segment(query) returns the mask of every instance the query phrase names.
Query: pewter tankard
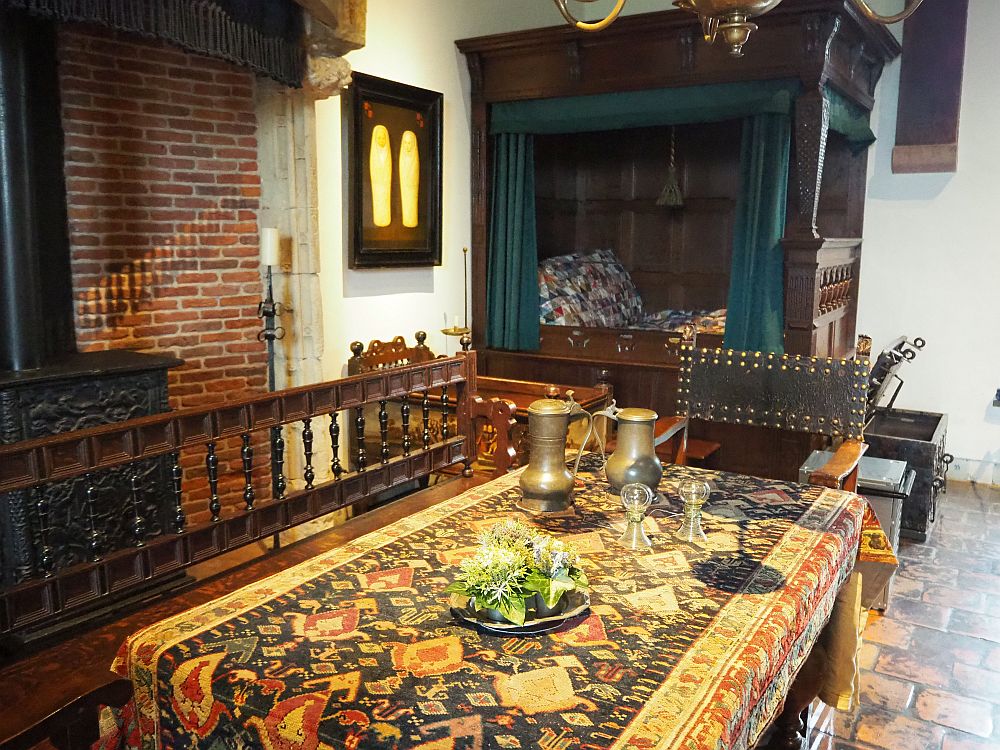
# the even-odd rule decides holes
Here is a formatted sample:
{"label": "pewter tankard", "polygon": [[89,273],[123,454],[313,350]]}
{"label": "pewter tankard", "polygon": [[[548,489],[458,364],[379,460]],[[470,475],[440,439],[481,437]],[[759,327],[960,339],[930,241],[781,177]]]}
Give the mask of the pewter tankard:
{"label": "pewter tankard", "polygon": [[569,402],[551,398],[537,400],[528,407],[528,429],[530,449],[529,464],[521,476],[519,484],[524,498],[518,506],[533,512],[555,512],[568,509],[572,504],[574,483],[583,450],[578,454],[572,473],[566,467],[566,449],[568,430],[571,421],[582,418],[588,421],[587,433],[582,445],[587,446],[593,429],[592,416],[570,397]]}
{"label": "pewter tankard", "polygon": [[618,424],[616,449],[606,461],[606,473],[613,494],[619,494],[623,486],[632,483],[644,484],[655,493],[663,472],[663,467],[655,452],[654,443],[654,426],[658,416],[653,410],[638,408],[619,409],[614,401],[608,408],[596,413],[593,417],[602,416],[615,420]]}

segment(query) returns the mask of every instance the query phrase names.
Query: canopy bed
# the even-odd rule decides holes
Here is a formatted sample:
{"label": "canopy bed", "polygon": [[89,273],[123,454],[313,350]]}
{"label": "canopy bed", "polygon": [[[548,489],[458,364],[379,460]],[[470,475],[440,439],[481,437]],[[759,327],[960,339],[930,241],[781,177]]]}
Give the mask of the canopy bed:
{"label": "canopy bed", "polygon": [[[628,16],[595,36],[561,26],[459,41],[472,81],[473,316],[476,345],[489,375],[590,383],[604,372],[620,403],[649,405],[662,414],[674,414],[680,330],[698,329],[700,345],[833,357],[853,354],[868,146],[873,139],[867,121],[883,66],[899,54],[899,45],[886,29],[866,21],[848,0],[802,0],[773,9],[741,59],[730,58],[722,48],[701,46],[691,15],[677,11]],[[581,273],[585,265],[610,267],[611,285],[551,273],[553,264]],[[583,288],[588,294],[571,315],[557,315],[562,299]],[[609,297],[618,316],[587,315]]]}

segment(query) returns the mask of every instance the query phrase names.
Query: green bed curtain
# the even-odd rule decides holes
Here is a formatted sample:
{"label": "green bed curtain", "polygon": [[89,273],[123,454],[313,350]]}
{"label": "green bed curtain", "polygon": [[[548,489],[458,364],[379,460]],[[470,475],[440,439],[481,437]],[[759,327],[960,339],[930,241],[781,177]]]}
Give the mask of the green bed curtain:
{"label": "green bed curtain", "polygon": [[[783,253],[780,242],[784,232],[791,135],[791,115],[802,84],[796,79],[784,79],[497,103],[491,109],[491,131],[494,135],[493,211],[491,216],[488,291],[489,326],[487,336],[489,346],[519,350],[537,350],[539,342],[537,265],[532,138],[533,134],[561,134],[744,119],[741,164],[743,187],[736,216],[725,344],[735,349],[781,352],[783,348]],[[830,105],[831,129],[844,135],[860,152],[875,140],[868,124],[868,114],[827,86],[824,92]]]}
{"label": "green bed curtain", "polygon": [[759,114],[744,120],[741,149],[741,192],[736,211],[725,339],[725,347],[739,350],[783,353],[783,250],[781,244],[786,220],[788,175],[791,137],[790,117],[771,114]]}
{"label": "green bed curtain", "polygon": [[495,136],[492,194],[492,211],[489,240],[487,291],[488,319],[487,344],[491,347],[513,350],[530,351],[539,349],[539,292],[537,276],[538,257],[535,216],[534,160],[533,135],[524,133],[506,133]]}

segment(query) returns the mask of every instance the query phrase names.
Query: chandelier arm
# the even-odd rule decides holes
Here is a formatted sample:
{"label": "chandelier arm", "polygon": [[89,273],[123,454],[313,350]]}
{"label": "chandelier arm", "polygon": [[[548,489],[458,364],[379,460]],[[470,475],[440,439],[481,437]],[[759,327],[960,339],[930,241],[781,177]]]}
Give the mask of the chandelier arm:
{"label": "chandelier arm", "polygon": [[606,28],[615,21],[620,14],[624,7],[626,0],[617,0],[615,6],[612,10],[605,18],[600,21],[594,22],[588,22],[580,21],[574,17],[567,7],[566,0],[554,0],[555,4],[566,21],[577,28],[583,31],[592,32],[600,31]]}
{"label": "chandelier arm", "polygon": [[862,14],[870,21],[884,25],[893,24],[908,19],[917,9],[924,0],[909,0],[908,4],[901,12],[890,15],[882,15],[877,13],[867,4],[866,0],[852,0],[853,3]]}

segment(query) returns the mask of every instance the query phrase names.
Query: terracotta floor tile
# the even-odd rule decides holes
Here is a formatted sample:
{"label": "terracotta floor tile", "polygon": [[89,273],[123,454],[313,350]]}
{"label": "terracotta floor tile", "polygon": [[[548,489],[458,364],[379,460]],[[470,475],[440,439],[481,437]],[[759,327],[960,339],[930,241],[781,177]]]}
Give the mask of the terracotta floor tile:
{"label": "terracotta floor tile", "polygon": [[992,643],[981,638],[917,626],[914,626],[910,645],[905,650],[912,656],[932,664],[950,669],[953,664],[960,663],[976,666],[981,665],[993,647]]}
{"label": "terracotta floor tile", "polygon": [[891,592],[891,598],[897,598],[921,599],[925,586],[923,582],[901,576],[896,576],[893,581]]}
{"label": "terracotta floor tile", "polygon": [[876,672],[896,677],[919,684],[937,687],[947,687],[950,683],[951,678],[950,669],[929,663],[927,660],[892,647],[882,647],[875,667]]}
{"label": "terracotta floor tile", "polygon": [[960,572],[956,569],[939,566],[933,563],[918,563],[908,562],[903,564],[897,574],[902,577],[913,579],[927,585],[936,584],[940,585],[953,586],[957,585]]}
{"label": "terracotta floor tile", "polygon": [[982,613],[986,610],[987,602],[987,595],[982,592],[966,589],[960,587],[928,586],[922,596],[922,601],[929,604],[933,604],[950,608],[957,608]]}
{"label": "terracotta floor tile", "polygon": [[984,739],[963,733],[959,732],[948,732],[945,737],[942,750],[1000,750],[1000,740],[990,739]]}
{"label": "terracotta floor tile", "polygon": [[1000,750],[1000,491],[953,483],[942,501],[938,522],[925,545],[906,540],[901,543],[900,566],[885,615],[871,617],[859,660],[862,670],[861,706],[856,715],[824,708],[814,715],[809,750]]}
{"label": "terracotta floor tile", "polygon": [[967,612],[960,610],[953,610],[947,627],[950,632],[968,635],[1000,643],[1000,617],[994,617]]}
{"label": "terracotta floor tile", "polygon": [[914,705],[916,714],[919,718],[981,737],[988,738],[993,734],[992,706],[984,701],[963,697],[950,692],[926,688],[917,695]]}
{"label": "terracotta floor tile", "polygon": [[[994,594],[1000,592],[1000,575],[971,572],[961,574],[960,584],[963,587]],[[1000,523],[999,519],[996,523]]]}
{"label": "terracotta floor tile", "polygon": [[936,750],[941,747],[945,729],[937,724],[879,710],[873,710],[863,715],[858,725],[855,737],[847,738],[888,750]]}
{"label": "terracotta floor tile", "polygon": [[966,695],[987,700],[1000,705],[1000,674],[994,671],[963,664],[956,664],[953,671],[954,679],[954,686],[956,691]]}
{"label": "terracotta floor tile", "polygon": [[946,630],[952,613],[950,608],[933,604],[929,604],[908,599],[900,599],[892,604],[892,608],[887,611],[892,619],[941,630]]}
{"label": "terracotta floor tile", "polygon": [[894,618],[894,612],[890,612],[890,616],[878,617],[872,617],[866,627],[864,637],[866,641],[902,648],[906,648],[910,643],[912,634],[915,626]]}
{"label": "terracotta floor tile", "polygon": [[900,712],[905,710],[911,702],[915,689],[913,684],[908,682],[872,672],[865,671],[861,676],[861,703]]}
{"label": "terracotta floor tile", "polygon": [[998,672],[1000,672],[1000,646],[992,648],[984,662],[984,666],[988,669]]}

